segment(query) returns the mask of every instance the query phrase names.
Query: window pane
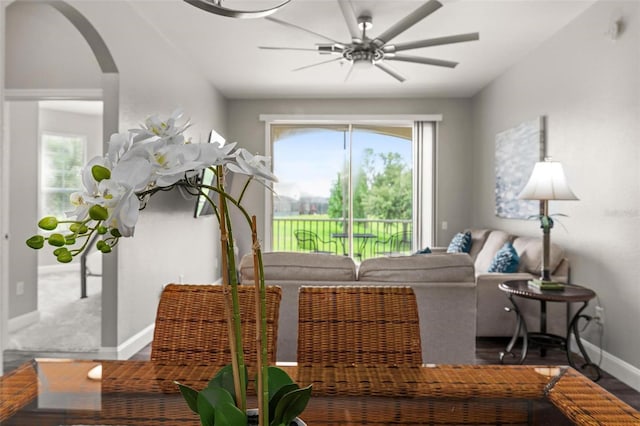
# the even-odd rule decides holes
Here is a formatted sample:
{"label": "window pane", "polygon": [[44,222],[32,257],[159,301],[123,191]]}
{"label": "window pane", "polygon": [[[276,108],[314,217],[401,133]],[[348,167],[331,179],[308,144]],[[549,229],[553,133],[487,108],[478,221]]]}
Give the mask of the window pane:
{"label": "window pane", "polygon": [[272,251],[303,251],[341,253],[361,259],[393,253],[409,253],[412,248],[413,188],[412,127],[335,125],[331,126],[273,125],[272,130],[274,172],[280,181],[274,187],[276,195],[273,201]]}
{"label": "window pane", "polygon": [[41,156],[41,183],[40,216],[55,216],[61,219],[66,218],[65,212],[69,210],[69,195],[82,187],[81,174],[81,169],[85,161],[86,138],[82,136],[63,136],[44,133],[42,137]]}

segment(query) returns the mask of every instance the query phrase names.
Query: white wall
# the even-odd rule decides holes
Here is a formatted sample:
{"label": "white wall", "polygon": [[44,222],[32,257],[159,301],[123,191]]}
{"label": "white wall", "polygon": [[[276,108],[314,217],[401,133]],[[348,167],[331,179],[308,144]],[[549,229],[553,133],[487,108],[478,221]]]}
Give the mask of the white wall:
{"label": "white wall", "polygon": [[[448,221],[449,227],[447,231],[443,231],[437,226],[436,243],[446,244],[454,233],[468,226],[471,220],[471,198],[466,195],[468,183],[471,177],[472,161],[470,148],[471,137],[470,128],[471,116],[470,101],[465,99],[272,99],[270,100],[232,100],[229,104],[229,127],[228,140],[235,141],[253,153],[265,153],[265,123],[259,120],[259,114],[297,114],[301,115],[330,114],[442,114],[444,120],[438,124],[439,137],[436,161],[438,165],[437,188],[438,194],[436,218],[437,222]],[[258,185],[253,185],[246,197],[248,210],[257,215],[260,239],[264,239],[264,190]],[[234,229],[241,253],[247,253],[250,248],[247,232],[240,232]],[[238,184],[241,179],[235,179],[234,186]]]}
{"label": "white wall", "polygon": [[[182,107],[195,124],[188,133],[194,141],[206,140],[210,128],[214,127],[222,133],[226,132],[226,101],[210,83],[176,50],[165,42],[127,3],[106,1],[84,2],[69,2],[90,20],[104,40],[115,60],[119,73],[120,131],[135,127],[149,114],[169,115],[176,107]],[[114,308],[115,313],[108,320],[118,325],[103,328],[103,346],[119,346],[153,323],[161,285],[178,280],[181,274],[185,282],[213,282],[217,277],[214,272],[217,261],[217,226],[212,218],[193,219],[194,200],[184,200],[176,190],[153,198],[141,215],[135,238],[120,242],[117,253],[118,273],[115,289],[105,289],[117,304]],[[85,64],[87,49],[75,41],[67,45],[56,45],[57,39],[45,43],[22,45],[31,39],[21,35],[27,29],[18,22],[8,28],[21,32],[14,35],[10,32],[6,38],[12,42],[11,52],[17,55],[26,54],[38,58],[38,70],[29,69],[29,78],[7,81],[7,87],[72,89],[85,88],[100,88],[102,78],[88,78],[81,76],[91,68],[87,66],[69,67],[64,58],[77,58]],[[51,8],[42,4],[29,4],[28,20],[50,24]],[[17,76],[19,72],[13,68],[28,63],[28,59],[9,60],[7,75]],[[51,29],[66,34],[71,24],[62,19],[54,21],[61,27]],[[10,6],[7,13],[11,14],[12,7],[23,7],[19,2]],[[10,16],[18,21],[20,14]]]}
{"label": "white wall", "polygon": [[[571,278],[573,282],[595,289],[605,313],[603,348],[618,365],[627,363],[640,373],[640,338],[637,325],[640,314],[640,146],[640,3],[633,1],[600,1],[473,98],[473,222],[473,226],[504,229],[515,234],[539,236],[539,224],[528,221],[499,219],[494,214],[494,143],[496,133],[543,114],[548,118],[547,154],[563,163],[570,184],[580,201],[551,202],[551,211],[568,214],[552,231],[551,239],[566,248],[571,262]],[[606,34],[612,19],[623,19],[623,30],[618,40],[612,41]],[[600,345],[593,326],[586,335],[590,342]],[[616,369],[613,364],[604,369]]]}

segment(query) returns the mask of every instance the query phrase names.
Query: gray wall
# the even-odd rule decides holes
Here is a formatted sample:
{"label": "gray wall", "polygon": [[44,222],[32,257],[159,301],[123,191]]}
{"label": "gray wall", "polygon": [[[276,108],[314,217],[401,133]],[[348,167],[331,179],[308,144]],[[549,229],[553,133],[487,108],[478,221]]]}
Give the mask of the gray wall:
{"label": "gray wall", "polygon": [[[163,284],[183,278],[185,282],[211,282],[215,280],[218,251],[217,225],[212,218],[193,219],[194,199],[185,200],[177,190],[154,198],[141,215],[135,238],[122,241],[116,254],[118,266],[116,288],[103,289],[115,302],[114,306],[103,306],[103,346],[118,346],[154,322],[159,293]],[[70,2],[89,19],[101,35],[112,54],[120,72],[119,106],[121,131],[136,127],[149,114],[169,115],[176,107],[182,107],[194,123],[188,134],[195,142],[205,140],[211,127],[226,134],[226,99],[197,71],[197,67],[186,62],[182,54],[166,43],[129,4],[122,2]],[[9,6],[7,12],[13,25],[7,27],[7,77],[7,87],[30,89],[96,89],[101,87],[102,78],[91,52],[72,25],[46,5],[18,2]],[[77,38],[71,41],[65,36],[39,40],[47,32],[41,33],[37,22],[49,31]],[[24,56],[38,57],[37,70]],[[81,65],[69,67],[69,57]],[[118,26],[113,23],[113,16],[118,16]],[[35,233],[35,221],[28,235]],[[28,13],[18,13],[24,8],[29,8]],[[35,260],[31,268],[35,272]],[[84,74],[93,74],[88,79]],[[12,192],[18,189],[12,185]]]}
{"label": "gray wall", "polygon": [[[594,289],[605,312],[603,350],[640,369],[640,338],[636,325],[640,316],[640,185],[639,167],[640,113],[640,11],[638,2],[600,1],[473,98],[473,222],[473,226],[503,229],[516,234],[539,236],[539,224],[530,221],[498,219],[494,214],[494,143],[496,133],[541,115],[548,116],[547,154],[563,163],[570,185],[580,200],[551,202],[551,211],[567,214],[552,231],[551,239],[567,249],[571,264],[571,281]],[[614,42],[605,35],[612,20],[619,17],[624,21],[622,35]],[[599,346],[597,328],[593,325],[586,334],[591,342]]]}
{"label": "gray wall", "polygon": [[[3,235],[7,231],[5,223],[6,216],[3,210],[5,204],[2,198],[0,198],[0,374],[3,374],[3,352],[5,345],[5,339],[7,331],[8,305],[7,298],[5,294],[3,283],[8,281],[7,266],[8,262],[7,243]],[[5,36],[4,31],[0,31],[0,165],[4,165],[5,156],[4,119],[4,100],[5,60]],[[5,28],[5,9],[4,5],[0,4],[0,28]],[[0,192],[5,194],[5,180],[1,172],[0,175]]]}
{"label": "gray wall", "polygon": [[[10,232],[9,249],[9,319],[37,310],[37,252],[27,247],[24,241],[35,233],[35,225],[38,219],[37,214],[37,173],[38,107],[37,102],[12,102],[8,109],[11,117],[8,142],[11,147],[9,173],[9,180],[11,187],[9,198],[9,228]],[[19,281],[24,284],[24,294],[18,295],[16,291]]]}
{"label": "gray wall", "polygon": [[[229,140],[236,141],[251,152],[265,153],[265,123],[259,120],[260,114],[297,114],[301,115],[326,114],[442,114],[443,119],[438,126],[439,137],[437,151],[437,191],[439,195],[436,205],[436,222],[448,221],[449,227],[447,231],[442,231],[438,225],[435,243],[447,243],[455,231],[464,228],[471,222],[471,198],[467,194],[472,167],[471,142],[471,108],[470,101],[466,99],[271,99],[269,100],[230,100],[229,105]],[[253,185],[246,198],[249,211],[255,213],[258,219],[260,239],[264,237],[264,190],[258,185]],[[246,232],[236,233],[237,238],[244,237],[239,242],[241,253],[246,253],[250,248],[250,242]],[[241,179],[235,179],[234,186],[238,184]]]}

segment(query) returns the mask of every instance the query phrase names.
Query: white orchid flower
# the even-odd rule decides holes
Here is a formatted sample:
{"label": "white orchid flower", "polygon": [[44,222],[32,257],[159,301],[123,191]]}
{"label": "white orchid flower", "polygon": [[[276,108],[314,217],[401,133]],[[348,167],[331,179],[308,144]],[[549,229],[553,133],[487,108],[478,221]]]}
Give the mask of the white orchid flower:
{"label": "white orchid flower", "polygon": [[111,172],[111,180],[122,184],[132,188],[135,191],[140,191],[148,187],[152,180],[152,173],[153,169],[152,165],[148,159],[143,157],[130,157],[121,161],[115,166]]}
{"label": "white orchid flower", "polygon": [[228,169],[234,172],[248,175],[252,175],[265,180],[266,181],[277,182],[278,180],[276,176],[270,172],[270,157],[259,155],[253,155],[245,149],[241,148],[236,151],[235,159],[227,164]]}
{"label": "white orchid flower", "polygon": [[112,179],[104,179],[99,184],[100,197],[96,197],[96,203],[107,209],[109,216],[105,221],[105,225],[112,228],[117,228],[124,237],[132,236],[139,215],[140,203],[132,187],[123,182],[119,182]]}
{"label": "white orchid flower", "polygon": [[236,145],[236,142],[223,145],[217,142],[213,143],[205,144],[201,144],[199,160],[207,167],[213,166],[224,165],[234,158],[236,156],[232,152]]}
{"label": "white orchid flower", "polygon": [[118,163],[123,156],[131,149],[133,143],[133,139],[131,133],[116,133],[111,135],[108,145],[108,149],[107,158],[112,166]]}
{"label": "white orchid flower", "polygon": [[148,117],[142,125],[140,129],[131,129],[130,132],[136,135],[133,140],[137,142],[156,137],[169,140],[173,143],[184,143],[184,137],[182,137],[182,133],[192,124],[188,121],[180,126],[177,125],[177,121],[181,118],[183,114],[181,109],[176,109],[168,119],[163,121],[156,115]]}

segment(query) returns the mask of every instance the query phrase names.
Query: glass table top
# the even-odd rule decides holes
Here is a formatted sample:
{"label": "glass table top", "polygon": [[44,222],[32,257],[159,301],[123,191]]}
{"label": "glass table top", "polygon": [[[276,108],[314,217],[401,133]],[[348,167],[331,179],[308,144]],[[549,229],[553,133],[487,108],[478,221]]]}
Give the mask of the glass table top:
{"label": "glass table top", "polygon": [[[614,422],[640,425],[640,413],[570,367],[558,366],[508,366],[434,365],[423,366],[301,365],[283,367],[299,385],[313,384],[312,399],[301,417],[308,425],[465,424],[469,425],[492,424],[554,425],[575,424],[604,424]],[[178,381],[199,389],[204,387],[220,366],[196,364],[163,364],[146,361],[97,361],[37,359],[0,378],[0,425],[199,425],[199,420],[188,408],[173,381]]]}

